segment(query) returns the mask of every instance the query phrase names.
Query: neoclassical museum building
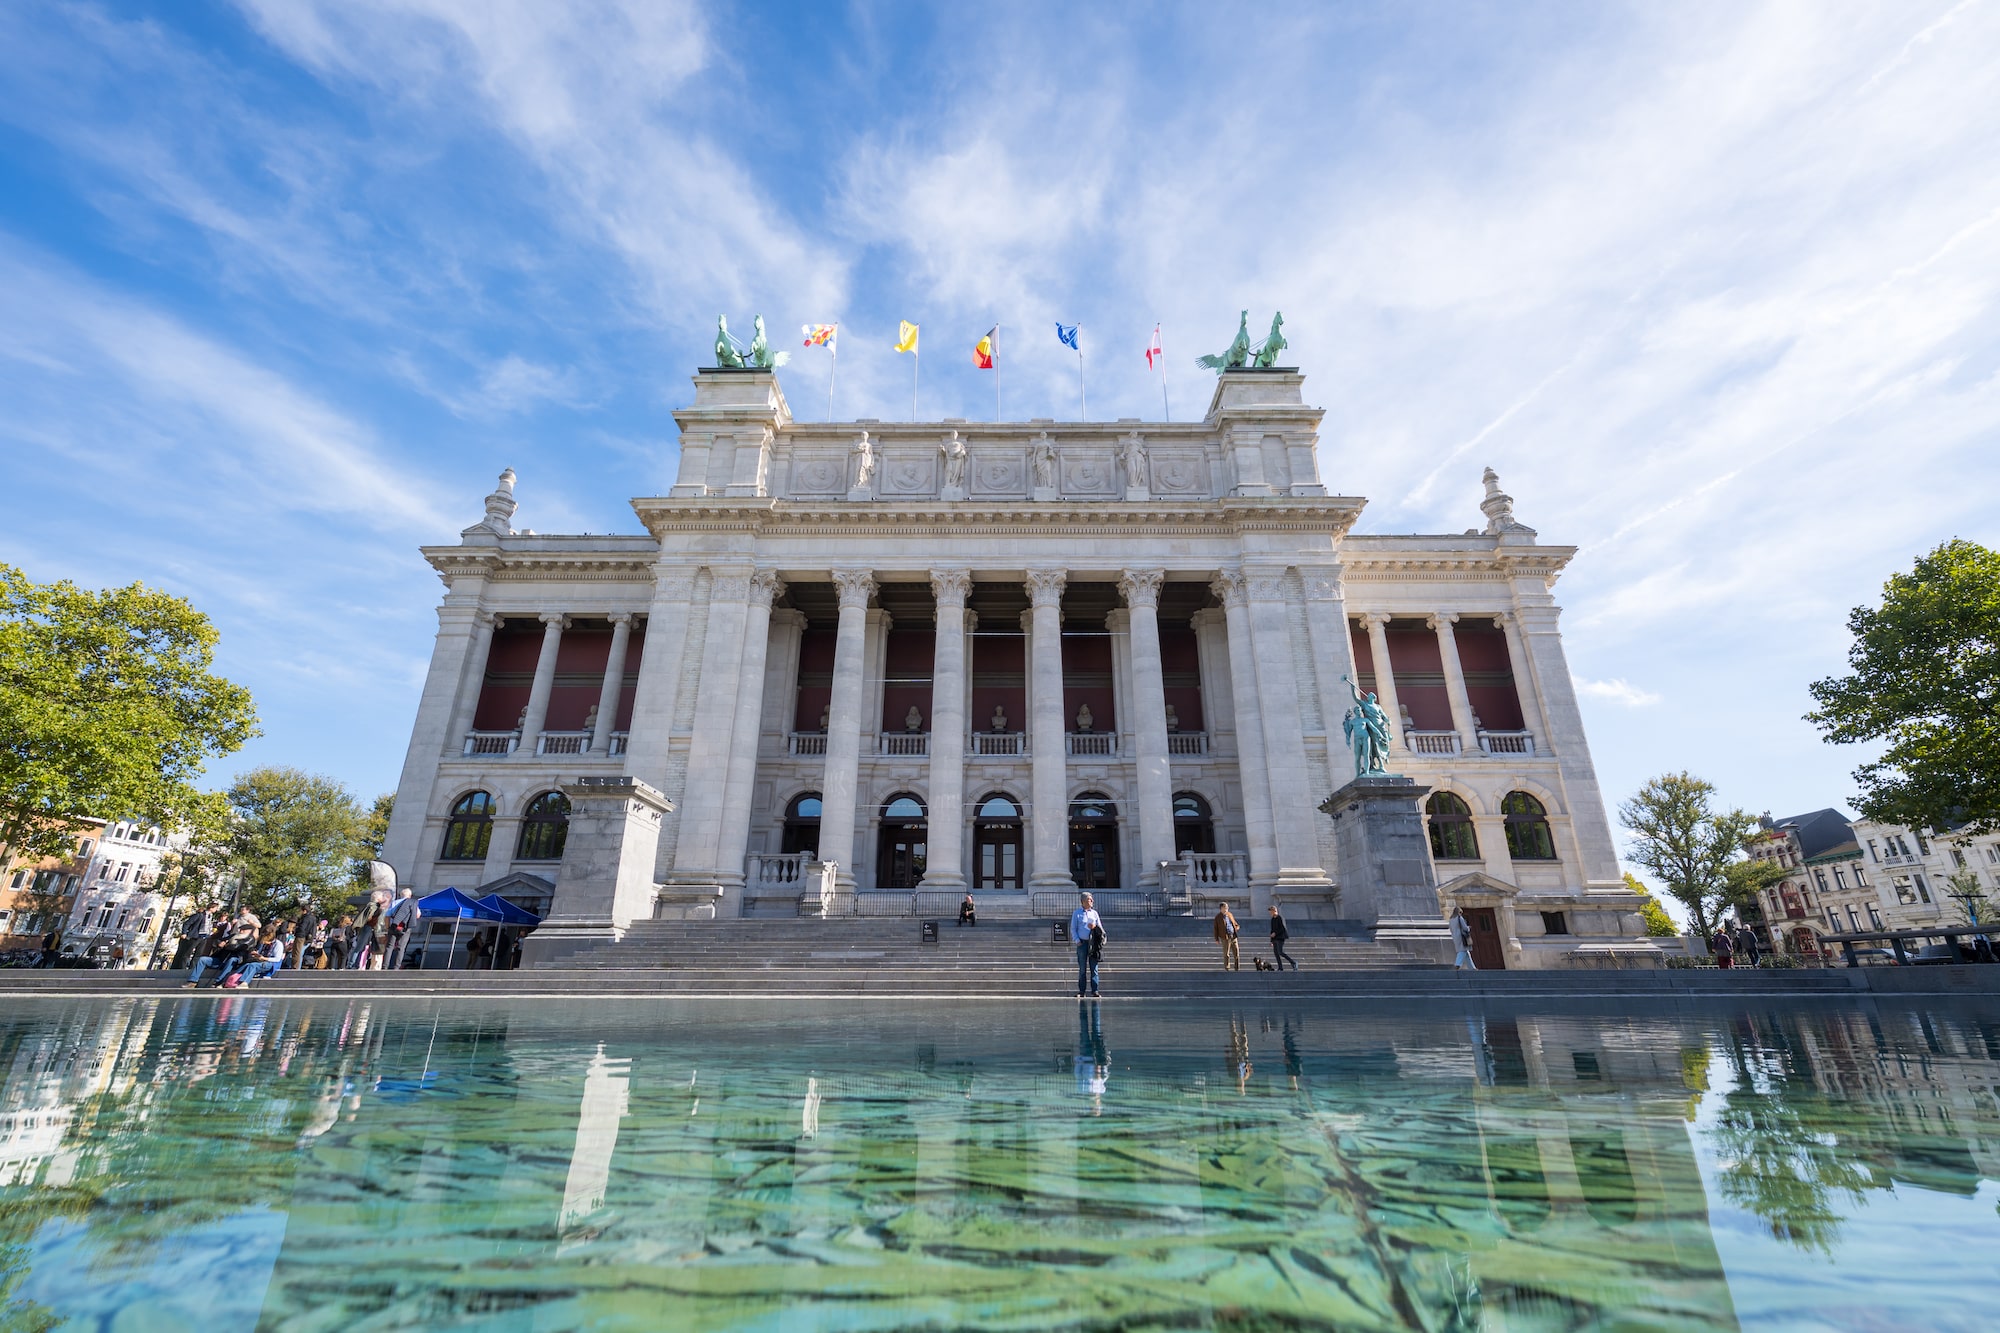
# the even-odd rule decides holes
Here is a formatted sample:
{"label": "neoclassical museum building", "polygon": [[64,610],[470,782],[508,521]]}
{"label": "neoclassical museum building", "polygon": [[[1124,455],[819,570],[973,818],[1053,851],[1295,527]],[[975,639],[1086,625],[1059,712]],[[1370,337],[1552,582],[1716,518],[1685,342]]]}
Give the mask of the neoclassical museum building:
{"label": "neoclassical museum building", "polygon": [[1365,500],[1328,493],[1316,461],[1320,411],[1304,402],[1300,373],[1279,369],[1224,372],[1198,422],[796,422],[771,371],[702,370],[682,411],[679,471],[668,495],[631,501],[645,534],[563,536],[517,531],[511,470],[456,544],[423,548],[448,591],[383,855],[411,887],[499,891],[549,918],[532,939],[544,959],[617,938],[633,919],[948,915],[968,890],[989,916],[1066,916],[1081,886],[1112,912],[1206,911],[1220,897],[1259,916],[1274,901],[1294,919],[1343,918],[1334,822],[1317,807],[1355,775],[1342,724],[1358,686],[1397,720],[1390,768],[1418,783],[1442,915],[1464,906],[1485,966],[1549,967],[1645,947],[1635,897],[1624,888],[1562,645],[1552,587],[1575,548],[1541,544],[1488,471],[1482,524],[1453,535],[1353,535]]}

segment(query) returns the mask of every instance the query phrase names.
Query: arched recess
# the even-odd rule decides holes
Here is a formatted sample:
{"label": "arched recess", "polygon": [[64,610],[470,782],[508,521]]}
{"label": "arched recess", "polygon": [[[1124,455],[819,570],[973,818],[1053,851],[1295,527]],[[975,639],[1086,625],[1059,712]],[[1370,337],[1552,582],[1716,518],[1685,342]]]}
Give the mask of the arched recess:
{"label": "arched recess", "polygon": [[571,804],[561,791],[544,791],[532,799],[525,808],[520,828],[515,856],[516,861],[560,861],[564,850]]}
{"label": "arched recess", "polygon": [[483,861],[487,858],[496,808],[490,793],[484,790],[476,790],[462,796],[453,805],[448,819],[439,858],[448,861]]}
{"label": "arched recess", "polygon": [[877,888],[885,889],[913,889],[922,881],[927,863],[927,810],[919,798],[907,791],[890,796],[881,806],[875,870]]}
{"label": "arched recess", "polygon": [[1205,798],[1195,791],[1174,792],[1172,809],[1176,855],[1186,852],[1209,854],[1215,852],[1217,844],[1214,823],[1213,808]]}
{"label": "arched recess", "polygon": [[1078,887],[1085,890],[1107,890],[1121,887],[1117,806],[1102,792],[1087,791],[1070,801],[1069,820],[1071,875]]}
{"label": "arched recess", "polygon": [[1009,794],[997,791],[988,794],[975,805],[972,843],[973,869],[973,888],[978,891],[1019,892],[1024,887],[1024,831],[1021,805]]}
{"label": "arched recess", "polygon": [[1501,802],[1504,829],[1510,855],[1514,860],[1552,861],[1557,859],[1546,807],[1540,799],[1526,791],[1516,790],[1508,793]]}
{"label": "arched recess", "polygon": [[1480,861],[1478,841],[1470,807],[1463,797],[1448,790],[1436,790],[1426,801],[1425,812],[1432,855],[1435,861]]}

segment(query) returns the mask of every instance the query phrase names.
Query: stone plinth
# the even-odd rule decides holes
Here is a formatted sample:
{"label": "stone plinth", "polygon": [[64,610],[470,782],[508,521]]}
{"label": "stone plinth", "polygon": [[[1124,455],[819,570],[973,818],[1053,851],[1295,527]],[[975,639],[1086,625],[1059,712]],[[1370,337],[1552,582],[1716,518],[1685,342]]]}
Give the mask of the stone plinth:
{"label": "stone plinth", "polygon": [[530,966],[558,959],[590,946],[617,941],[634,918],[652,915],[653,871],[663,817],[675,807],[652,786],[630,777],[602,777],[563,783],[561,789],[570,802],[568,829],[550,914],[523,942],[523,963]]}
{"label": "stone plinth", "polygon": [[1375,940],[1396,945],[1418,955],[1448,961],[1451,955],[1449,928],[1443,917],[1419,803],[1430,789],[1405,776],[1378,774],[1354,779],[1318,807],[1334,820],[1342,915],[1362,922]]}

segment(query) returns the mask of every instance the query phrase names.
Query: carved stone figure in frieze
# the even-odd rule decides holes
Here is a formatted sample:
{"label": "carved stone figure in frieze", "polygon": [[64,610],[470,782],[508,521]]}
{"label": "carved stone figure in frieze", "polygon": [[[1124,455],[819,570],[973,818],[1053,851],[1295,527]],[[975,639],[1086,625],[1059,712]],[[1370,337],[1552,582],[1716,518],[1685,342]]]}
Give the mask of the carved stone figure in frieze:
{"label": "carved stone figure in frieze", "polygon": [[1143,434],[1132,432],[1121,438],[1119,446],[1119,459],[1124,468],[1128,485],[1143,485],[1147,476],[1147,456]]}
{"label": "carved stone figure in frieze", "polygon": [[1037,489],[1054,489],[1058,484],[1058,466],[1056,449],[1053,440],[1044,432],[1038,435],[1031,446],[1030,455],[1034,484]]}
{"label": "carved stone figure in frieze", "polygon": [[940,445],[943,465],[943,479],[944,499],[963,498],[969,457],[967,447],[955,429]]}
{"label": "carved stone figure in frieze", "polygon": [[872,485],[877,463],[877,455],[868,432],[863,430],[852,447],[852,452],[855,459],[854,488],[858,490],[866,490]]}

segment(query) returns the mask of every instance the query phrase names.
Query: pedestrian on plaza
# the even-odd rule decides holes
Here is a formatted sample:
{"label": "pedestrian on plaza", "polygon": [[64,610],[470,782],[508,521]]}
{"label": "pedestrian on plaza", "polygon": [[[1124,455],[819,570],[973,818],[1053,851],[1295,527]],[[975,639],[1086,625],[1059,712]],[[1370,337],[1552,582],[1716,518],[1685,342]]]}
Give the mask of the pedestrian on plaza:
{"label": "pedestrian on plaza", "polygon": [[1276,903],[1269,906],[1270,926],[1270,937],[1273,954],[1274,970],[1282,971],[1285,963],[1290,963],[1292,970],[1296,972],[1299,964],[1286,952],[1284,946],[1289,937],[1288,927]]}
{"label": "pedestrian on plaza", "polygon": [[400,970],[404,965],[404,957],[420,916],[420,909],[411,889],[406,887],[401,889],[395,902],[386,915],[388,930],[385,970]]}
{"label": "pedestrian on plaza", "polygon": [[1091,894],[1086,892],[1080,895],[1080,905],[1072,914],[1070,921],[1070,938],[1075,946],[1077,962],[1077,995],[1080,999],[1087,994],[1093,997],[1099,996],[1099,966],[1105,934]]}
{"label": "pedestrian on plaza", "polygon": [[1450,932],[1455,948],[1454,967],[1458,970],[1477,970],[1470,951],[1471,929],[1461,907],[1455,906],[1449,924]]}
{"label": "pedestrian on plaza", "polygon": [[1223,970],[1240,970],[1240,929],[1226,901],[1219,902],[1212,926],[1214,938],[1222,946],[1223,960]]}
{"label": "pedestrian on plaza", "polygon": [[43,936],[41,943],[42,952],[39,966],[43,968],[55,968],[60,955],[61,936],[59,930],[52,929]]}
{"label": "pedestrian on plaza", "polygon": [[1739,923],[1734,938],[1736,952],[1742,956],[1749,967],[1756,968],[1760,965],[1761,947],[1754,930],[1748,923]]}
{"label": "pedestrian on plaza", "polygon": [[346,967],[353,921],[352,914],[340,916],[336,925],[329,930],[327,938],[328,966],[334,970],[340,970]]}
{"label": "pedestrian on plaza", "polygon": [[386,903],[382,895],[371,893],[350,931],[350,948],[349,969],[364,970],[379,966],[379,944],[377,940]]}
{"label": "pedestrian on plaza", "polygon": [[169,968],[174,971],[189,965],[198,952],[205,947],[206,938],[213,929],[215,915],[206,908],[201,908],[183,923],[178,941]]}
{"label": "pedestrian on plaza", "polygon": [[1733,966],[1734,943],[1725,923],[1717,928],[1710,941],[1711,951],[1715,957],[1719,968],[1730,970]]}

